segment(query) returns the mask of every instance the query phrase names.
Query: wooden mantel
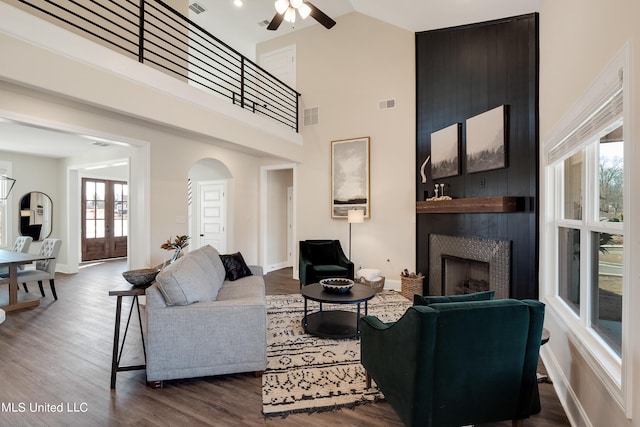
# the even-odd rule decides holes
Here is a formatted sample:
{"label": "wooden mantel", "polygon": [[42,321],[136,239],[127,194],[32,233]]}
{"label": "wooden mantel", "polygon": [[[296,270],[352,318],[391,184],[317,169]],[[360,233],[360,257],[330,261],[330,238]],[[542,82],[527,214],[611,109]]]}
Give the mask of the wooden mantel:
{"label": "wooden mantel", "polygon": [[518,202],[523,200],[523,197],[503,196],[492,196],[494,197],[471,198],[467,198],[437,201],[418,201],[416,204],[416,213],[501,213],[516,212],[522,209],[523,204]]}

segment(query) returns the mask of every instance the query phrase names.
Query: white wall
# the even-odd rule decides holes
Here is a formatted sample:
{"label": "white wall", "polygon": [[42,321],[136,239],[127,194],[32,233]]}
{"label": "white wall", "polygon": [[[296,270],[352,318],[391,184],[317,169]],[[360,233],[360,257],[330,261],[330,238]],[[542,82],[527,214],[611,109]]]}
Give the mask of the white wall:
{"label": "white wall", "polygon": [[[640,26],[636,23],[640,13],[640,4],[632,0],[618,0],[607,2],[592,0],[544,0],[540,14],[540,118],[541,150],[544,150],[545,140],[555,125],[589,87],[598,75],[623,47],[627,41],[631,41],[634,51],[640,36]],[[632,395],[630,401],[633,411],[632,420],[627,419],[622,409],[597,377],[589,359],[552,308],[548,306],[545,327],[551,331],[551,340],[542,349],[543,358],[550,371],[560,398],[575,425],[610,426],[640,426],[640,341],[633,335],[632,352],[630,356],[626,381],[632,381]],[[640,103],[640,85],[637,76],[640,69],[640,57],[636,54],[632,66],[635,72],[624,77],[635,79],[635,89],[625,95],[625,102],[636,106],[633,123],[625,122],[624,126],[636,126]],[[631,259],[637,260],[639,255],[638,217],[624,218],[631,221],[631,234],[625,238],[625,251],[632,251]],[[630,307],[636,307],[640,302],[640,293],[632,289],[631,293],[623,297],[630,301]],[[632,200],[625,200],[631,207],[630,212],[640,212],[640,198],[632,192]],[[639,311],[631,308],[631,325],[637,325],[640,320]],[[640,164],[640,150],[635,149],[632,158],[624,160]],[[545,277],[544,258],[541,253],[541,281]],[[637,183],[640,176],[635,170],[631,182]],[[637,276],[630,280],[634,285],[639,282]],[[544,192],[545,184],[544,180],[539,188]],[[541,282],[542,292],[548,291]],[[545,230],[545,224],[541,224],[541,230]],[[636,141],[625,141],[635,145]],[[546,211],[543,204],[541,212]]]}
{"label": "white wall", "polygon": [[[19,202],[24,195],[34,191],[41,192],[46,194],[52,199],[53,215],[52,231],[50,238],[62,238],[62,225],[64,217],[64,206],[61,200],[59,187],[58,185],[60,172],[58,160],[43,157],[26,155],[9,152],[0,151],[0,160],[11,162],[12,166],[12,176],[16,181],[8,199],[8,208],[7,213],[9,221],[9,228],[7,232],[7,246],[12,246],[15,240],[19,235]],[[34,242],[30,248],[30,253],[37,253],[40,246],[40,242]],[[0,150],[3,145],[0,141]]]}
{"label": "white wall", "polygon": [[[320,238],[340,239],[345,252],[348,247],[348,225],[346,220],[332,219],[330,210],[331,140],[371,136],[371,219],[353,226],[352,253],[356,268],[363,266],[381,269],[391,285],[395,279],[399,286],[399,273],[403,268],[415,269],[415,53],[413,33],[357,13],[337,17],[337,25],[329,31],[318,25],[258,45],[257,55],[295,44],[297,55],[297,90],[303,94],[300,100],[301,108],[318,106],[320,111],[320,125],[300,128],[304,137],[303,160],[297,175],[297,240]],[[397,108],[378,112],[378,101],[396,98]]]}
{"label": "white wall", "polygon": [[[229,249],[241,251],[247,262],[258,264],[258,199],[259,171],[264,159],[260,157],[228,148],[228,144],[212,139],[195,138],[191,133],[183,132],[140,120],[124,117],[107,111],[68,101],[58,97],[0,82],[0,112],[41,125],[46,124],[62,130],[104,137],[131,143],[133,147],[113,155],[117,158],[130,157],[130,199],[131,209],[130,262],[134,268],[161,263],[167,256],[160,246],[169,235],[188,234],[187,223],[179,220],[187,217],[187,180],[190,169],[201,159],[214,158],[225,164],[234,178],[232,182],[234,197],[229,206],[230,228]],[[68,186],[73,184],[74,171],[102,159],[79,157],[65,160],[44,170],[51,169],[56,179],[51,179],[49,175],[31,174],[31,183],[52,182],[52,189],[38,186],[51,195],[54,202],[54,229],[68,237],[71,228],[77,228],[78,217],[73,218],[73,209],[55,211],[57,205],[60,209],[75,205],[67,191]],[[78,258],[72,244],[62,248],[61,263]],[[14,172],[27,166],[15,164]],[[59,225],[56,219],[68,221]]]}

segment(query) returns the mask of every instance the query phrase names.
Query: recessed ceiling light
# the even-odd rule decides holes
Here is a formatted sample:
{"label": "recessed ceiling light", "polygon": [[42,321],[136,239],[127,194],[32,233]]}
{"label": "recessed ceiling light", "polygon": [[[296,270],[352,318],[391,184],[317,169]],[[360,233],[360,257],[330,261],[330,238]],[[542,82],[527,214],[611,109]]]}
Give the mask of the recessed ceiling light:
{"label": "recessed ceiling light", "polygon": [[237,7],[242,7],[243,5],[243,0],[234,0],[234,5]]}

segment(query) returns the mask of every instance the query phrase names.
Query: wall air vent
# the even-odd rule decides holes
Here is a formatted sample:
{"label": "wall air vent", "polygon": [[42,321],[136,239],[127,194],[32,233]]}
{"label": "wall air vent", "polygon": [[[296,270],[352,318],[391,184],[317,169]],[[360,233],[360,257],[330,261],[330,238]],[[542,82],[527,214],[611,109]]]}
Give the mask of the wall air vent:
{"label": "wall air vent", "polygon": [[197,2],[193,2],[188,6],[190,10],[197,14],[200,14],[206,11],[206,10],[202,5]]}
{"label": "wall air vent", "polygon": [[396,100],[394,99],[389,99],[387,100],[379,101],[378,105],[378,109],[380,110],[384,110],[394,108],[396,107]]}
{"label": "wall air vent", "polygon": [[304,109],[303,114],[303,126],[307,126],[316,125],[319,123],[319,107],[312,107]]}

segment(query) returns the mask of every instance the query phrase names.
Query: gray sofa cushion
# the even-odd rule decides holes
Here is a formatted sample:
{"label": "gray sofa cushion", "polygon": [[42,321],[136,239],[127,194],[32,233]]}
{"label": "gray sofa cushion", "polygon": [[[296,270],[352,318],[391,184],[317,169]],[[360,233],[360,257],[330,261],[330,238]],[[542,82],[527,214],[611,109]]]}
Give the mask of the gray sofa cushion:
{"label": "gray sofa cushion", "polygon": [[226,271],[219,254],[217,250],[210,245],[206,245],[189,253],[188,256],[193,258],[201,267],[206,272],[207,282],[212,288],[214,295],[212,299],[216,299],[218,293],[222,286],[225,279]]}
{"label": "gray sofa cushion", "polygon": [[163,269],[157,276],[156,281],[168,305],[186,305],[198,302],[215,300],[224,281],[225,273],[224,267],[216,250],[210,246],[205,246],[189,253]]}

